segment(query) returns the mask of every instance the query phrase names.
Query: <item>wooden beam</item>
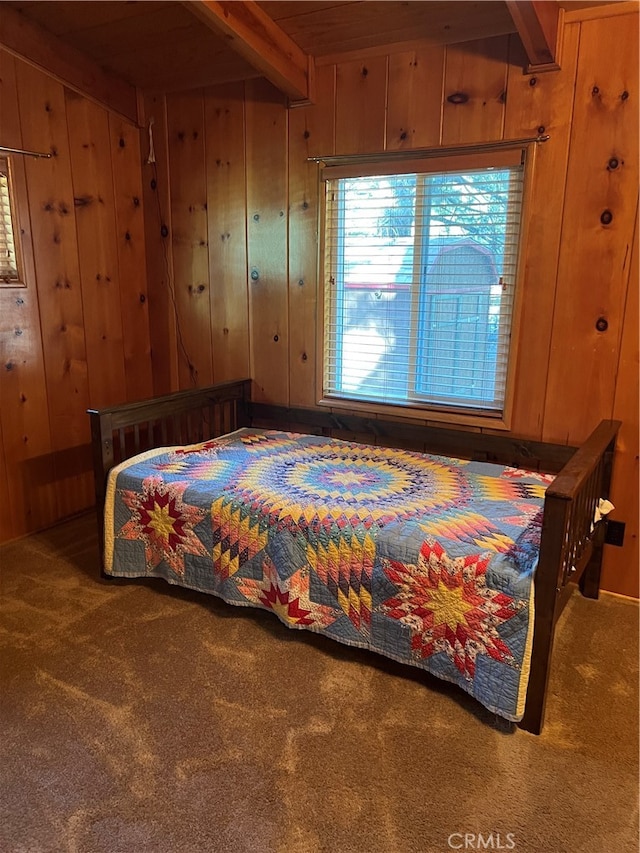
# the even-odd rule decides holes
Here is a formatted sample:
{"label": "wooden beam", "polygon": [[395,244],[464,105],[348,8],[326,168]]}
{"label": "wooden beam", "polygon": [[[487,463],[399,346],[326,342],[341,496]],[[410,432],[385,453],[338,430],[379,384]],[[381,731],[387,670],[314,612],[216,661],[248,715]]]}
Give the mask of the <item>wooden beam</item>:
{"label": "wooden beam", "polygon": [[250,63],[277,88],[294,101],[313,102],[313,73],[315,67],[313,57],[306,53],[252,0],[235,0],[224,2],[213,0],[184,0],[183,4],[211,29],[224,38],[235,51]]}
{"label": "wooden beam", "polygon": [[559,36],[561,31],[560,20],[561,10],[556,0],[506,0],[506,4],[512,17],[529,59],[529,71],[550,70],[558,70],[560,66],[558,52]]}
{"label": "wooden beam", "polygon": [[5,3],[0,2],[0,45],[10,53],[47,72],[68,87],[100,103],[134,123],[138,122],[136,89],[123,79],[103,70],[88,57],[47,30],[31,21],[23,14],[10,7]]}

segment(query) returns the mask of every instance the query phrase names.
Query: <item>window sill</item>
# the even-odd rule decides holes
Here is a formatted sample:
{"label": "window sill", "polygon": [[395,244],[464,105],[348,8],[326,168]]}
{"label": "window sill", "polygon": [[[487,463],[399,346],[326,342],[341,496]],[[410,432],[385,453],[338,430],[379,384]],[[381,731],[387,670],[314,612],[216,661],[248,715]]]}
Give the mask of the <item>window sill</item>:
{"label": "window sill", "polygon": [[444,411],[440,409],[407,405],[389,405],[329,397],[323,397],[318,402],[319,406],[329,408],[337,412],[348,410],[355,414],[372,416],[392,420],[406,421],[427,426],[439,426],[448,425],[476,430],[483,430],[510,431],[510,420],[505,413],[499,414],[485,414]]}

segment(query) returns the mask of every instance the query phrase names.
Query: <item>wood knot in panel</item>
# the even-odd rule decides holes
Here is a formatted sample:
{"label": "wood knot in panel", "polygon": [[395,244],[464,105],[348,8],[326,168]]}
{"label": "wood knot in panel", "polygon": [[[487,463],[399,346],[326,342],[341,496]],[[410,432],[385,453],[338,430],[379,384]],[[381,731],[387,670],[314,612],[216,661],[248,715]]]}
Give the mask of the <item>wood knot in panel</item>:
{"label": "wood knot in panel", "polygon": [[459,105],[466,104],[469,100],[469,94],[462,92],[454,92],[446,98],[448,102],[454,105]]}

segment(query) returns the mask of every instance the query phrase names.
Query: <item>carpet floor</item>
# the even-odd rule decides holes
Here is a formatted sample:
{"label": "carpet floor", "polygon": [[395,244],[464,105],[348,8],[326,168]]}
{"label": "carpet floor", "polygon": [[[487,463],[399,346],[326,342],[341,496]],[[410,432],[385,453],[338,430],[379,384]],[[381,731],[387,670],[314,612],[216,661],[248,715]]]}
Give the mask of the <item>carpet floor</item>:
{"label": "carpet floor", "polygon": [[86,516],[0,548],[0,852],[5,853],[339,853],[448,853],[452,850],[511,850],[520,853],[625,853],[638,850],[638,603],[605,594],[596,602],[573,594],[558,626],[545,728],[538,738],[499,720],[457,689],[362,651],[344,647],[316,635],[288,630],[271,613],[231,607],[214,598],[174,588],[161,581],[101,581],[93,517]]}

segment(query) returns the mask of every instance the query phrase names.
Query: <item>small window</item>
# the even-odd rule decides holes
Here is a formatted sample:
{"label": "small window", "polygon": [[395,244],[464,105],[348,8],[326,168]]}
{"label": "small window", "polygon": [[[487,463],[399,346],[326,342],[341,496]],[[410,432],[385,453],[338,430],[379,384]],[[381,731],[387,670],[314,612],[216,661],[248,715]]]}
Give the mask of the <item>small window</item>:
{"label": "small window", "polygon": [[504,418],[511,358],[511,343],[517,279],[524,174],[523,150],[479,154],[473,161],[468,154],[412,163],[410,172],[397,162],[378,172],[363,165],[350,177],[347,166],[325,168],[326,185],[323,356],[323,398],[328,402],[343,400],[437,410],[451,414]]}
{"label": "small window", "polygon": [[0,286],[21,286],[24,281],[21,264],[19,233],[11,175],[10,163],[7,157],[0,156]]}

